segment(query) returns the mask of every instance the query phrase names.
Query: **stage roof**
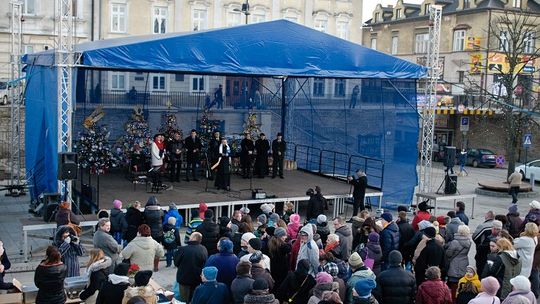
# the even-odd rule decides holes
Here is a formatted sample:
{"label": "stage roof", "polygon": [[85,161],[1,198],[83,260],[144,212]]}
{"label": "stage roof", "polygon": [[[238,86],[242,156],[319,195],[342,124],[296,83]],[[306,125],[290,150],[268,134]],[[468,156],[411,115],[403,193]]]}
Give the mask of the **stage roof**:
{"label": "stage roof", "polygon": [[[221,29],[183,33],[174,33],[146,36],[137,36],[88,42],[77,45],[75,51],[82,54],[82,67],[116,70],[174,72],[200,74],[263,76],[285,76],[339,78],[409,78],[416,79],[424,77],[426,73],[425,67],[353,43],[286,20],[273,21]],[[23,60],[26,64],[50,66],[54,65],[54,50],[26,55]]]}

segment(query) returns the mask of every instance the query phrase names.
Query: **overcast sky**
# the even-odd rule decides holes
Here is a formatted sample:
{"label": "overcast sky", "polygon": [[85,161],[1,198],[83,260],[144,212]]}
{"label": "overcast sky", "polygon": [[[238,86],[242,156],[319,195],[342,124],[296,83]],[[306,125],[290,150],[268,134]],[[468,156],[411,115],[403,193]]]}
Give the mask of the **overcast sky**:
{"label": "overcast sky", "polygon": [[[364,0],[363,3],[363,21],[365,21],[371,18],[372,14],[373,11],[378,3],[383,4],[381,5],[385,6],[389,4],[394,5],[397,3],[397,0]],[[406,3],[419,4],[423,2],[423,0],[405,0],[404,2]]]}

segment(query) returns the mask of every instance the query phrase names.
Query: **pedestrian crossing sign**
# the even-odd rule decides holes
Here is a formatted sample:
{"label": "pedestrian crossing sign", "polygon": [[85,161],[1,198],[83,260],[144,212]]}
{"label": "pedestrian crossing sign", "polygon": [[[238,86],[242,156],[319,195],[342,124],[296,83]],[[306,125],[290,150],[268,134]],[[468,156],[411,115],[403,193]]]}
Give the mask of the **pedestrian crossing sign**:
{"label": "pedestrian crossing sign", "polygon": [[532,144],[532,135],[529,133],[525,134],[524,133],[523,140],[523,144],[524,148],[529,148]]}

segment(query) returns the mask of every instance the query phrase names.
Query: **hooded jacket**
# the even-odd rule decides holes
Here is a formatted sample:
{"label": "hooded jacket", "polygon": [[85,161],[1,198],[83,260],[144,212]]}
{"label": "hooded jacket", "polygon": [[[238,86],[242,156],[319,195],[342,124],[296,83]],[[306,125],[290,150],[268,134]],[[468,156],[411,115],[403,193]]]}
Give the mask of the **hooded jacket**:
{"label": "hooded jacket", "polygon": [[453,240],[458,230],[458,227],[463,224],[458,216],[454,218],[453,217],[447,225],[446,224],[446,229],[445,242],[448,243]]}
{"label": "hooded jacket", "polygon": [[449,265],[447,271],[448,276],[455,279],[454,282],[458,280],[465,275],[468,264],[469,266],[468,255],[472,242],[469,237],[464,236],[460,235],[456,235],[454,239],[449,243],[447,248],[445,252],[447,264]]}
{"label": "hooded jacket", "polygon": [[463,287],[467,282],[470,282],[475,286],[477,293],[481,291],[481,283],[480,281],[477,273],[476,273],[471,277],[463,276],[458,282],[457,290],[456,291],[456,295],[458,295]]}
{"label": "hooded jacket", "polygon": [[340,245],[340,249],[339,251],[343,260],[347,261],[351,254],[353,237],[352,234],[352,230],[348,225],[344,225],[335,230],[335,234],[339,236]]}
{"label": "hooded jacket", "polygon": [[523,236],[518,238],[514,239],[514,247],[517,251],[519,257],[522,263],[522,266],[520,275],[524,276],[528,278],[530,276],[532,268],[535,250],[537,243],[537,238],[532,238],[527,236]]}
{"label": "hooded jacket", "polygon": [[126,276],[121,276],[114,274],[109,274],[108,281],[103,283],[101,287],[96,300],[96,304],[116,304],[121,303],[124,295],[125,290],[130,286],[129,278]]}
{"label": "hooded jacket", "polygon": [[378,276],[381,271],[382,255],[382,249],[379,243],[377,242],[372,242],[368,241],[368,243],[361,249],[358,252],[363,261],[366,261],[367,258],[372,259],[374,260],[374,264],[372,269],[374,273]]}
{"label": "hooded jacket", "polygon": [[163,212],[159,205],[150,205],[152,202],[149,201],[153,198],[150,198],[147,204],[143,213],[145,222],[151,229],[151,237],[158,241],[161,241],[163,237]]}
{"label": "hooded jacket", "polygon": [[67,226],[60,226],[57,230],[55,235],[54,244],[58,249],[61,255],[62,259],[67,271],[66,277],[70,277],[79,276],[80,274],[79,256],[83,256],[85,252],[84,247],[79,243],[74,242],[74,239],[69,243],[64,242],[63,238],[63,234],[69,230],[70,236],[76,235],[75,231],[71,227]]}
{"label": "hooded jacket", "polygon": [[79,295],[80,299],[84,301],[90,297],[95,294],[95,292],[100,290],[101,286],[107,281],[108,275],[108,270],[112,263],[111,259],[106,256],[104,258],[93,263],[87,268],[87,272],[89,275],[89,280],[87,285],[83,291]]}
{"label": "hooded jacket", "polygon": [[421,284],[418,289],[416,296],[416,304],[449,304],[453,303],[451,294],[450,290],[446,284],[439,279],[434,280],[429,280]]}
{"label": "hooded jacket", "polygon": [[510,283],[510,279],[520,274],[521,270],[521,261],[518,256],[515,250],[505,251],[499,253],[496,258],[493,264],[490,268],[488,272],[488,276],[493,276],[498,280],[501,287],[498,292],[498,296],[503,299],[512,291],[512,287]]}
{"label": "hooded jacket", "polygon": [[313,230],[311,225],[306,225],[299,231],[307,233],[308,238],[307,243],[302,244],[301,243],[296,262],[298,267],[298,262],[303,259],[308,260],[310,265],[309,272],[310,275],[315,276],[318,272],[319,264],[320,266],[319,259],[319,251],[318,247],[316,243],[313,239]]}
{"label": "hooded jacket", "polygon": [[177,209],[170,209],[166,212],[168,213],[165,213],[163,221],[163,225],[167,224],[168,222],[169,217],[173,217],[176,218],[175,228],[179,228],[181,227],[183,223],[183,219],[182,215],[180,215]]}
{"label": "hooded jacket", "polygon": [[383,262],[387,261],[389,253],[393,250],[399,250],[400,239],[399,228],[396,223],[392,221],[381,231],[380,236],[380,243],[382,250],[382,256]]}
{"label": "hooded jacket", "polygon": [[154,257],[160,257],[160,258],[164,256],[164,250],[161,244],[160,244],[150,237],[137,236],[122,250],[121,254],[124,259],[130,259],[130,263],[137,264],[140,268],[140,270],[153,270]]}
{"label": "hooded jacket", "polygon": [[128,225],[124,214],[121,209],[113,208],[110,212],[110,217],[111,227],[110,231],[112,235],[112,233],[120,232],[124,235],[127,231]]}
{"label": "hooded jacket", "polygon": [[232,282],[236,276],[236,267],[240,259],[232,253],[232,248],[228,251],[222,248],[220,253],[215,254],[210,256],[206,262],[205,267],[214,266],[219,269],[216,280],[227,285],[230,288]]}

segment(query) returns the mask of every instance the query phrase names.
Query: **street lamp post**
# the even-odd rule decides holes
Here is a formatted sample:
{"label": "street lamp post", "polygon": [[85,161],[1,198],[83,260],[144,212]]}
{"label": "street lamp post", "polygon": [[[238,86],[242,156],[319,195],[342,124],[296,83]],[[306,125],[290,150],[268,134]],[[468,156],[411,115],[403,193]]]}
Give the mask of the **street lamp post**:
{"label": "street lamp post", "polygon": [[249,0],[246,0],[245,3],[242,4],[241,12],[245,15],[245,23],[247,26],[248,22],[248,16],[250,15],[250,11]]}

